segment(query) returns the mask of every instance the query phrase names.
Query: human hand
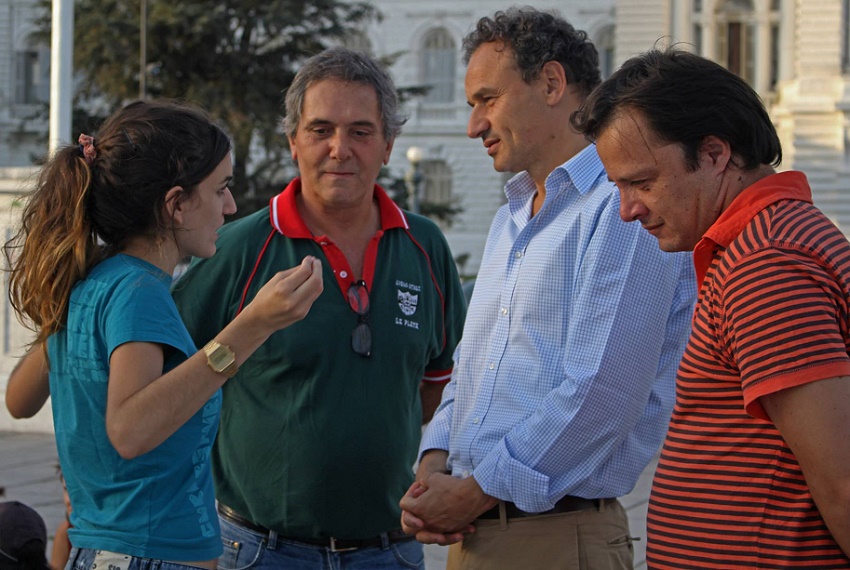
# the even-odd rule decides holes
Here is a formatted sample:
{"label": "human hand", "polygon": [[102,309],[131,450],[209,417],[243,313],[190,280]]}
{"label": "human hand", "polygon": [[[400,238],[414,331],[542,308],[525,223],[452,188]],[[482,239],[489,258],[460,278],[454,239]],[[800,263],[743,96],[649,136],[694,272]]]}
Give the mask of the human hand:
{"label": "human hand", "polygon": [[[444,540],[451,540],[452,535],[456,535],[474,531],[472,521],[483,512],[495,505],[498,501],[484,493],[473,478],[459,479],[443,473],[430,472],[411,486],[400,502],[401,509],[407,513],[402,515],[402,525],[412,533],[427,532],[421,537],[440,543]],[[434,533],[445,536],[436,537]]]}
{"label": "human hand", "polygon": [[[403,510],[401,517],[401,526],[405,533],[414,535],[418,541],[424,544],[438,544],[444,546],[460,542],[464,539],[465,534],[475,532],[475,527],[471,524],[461,531],[452,533],[442,533],[436,532],[426,529],[424,521],[408,511]],[[405,495],[414,499],[419,497],[428,489],[419,482],[414,482]]]}
{"label": "human hand", "polygon": [[[408,511],[402,510],[401,523],[402,529],[406,534],[413,535],[421,531],[425,528],[425,523],[420,519]],[[403,497],[419,498],[427,489],[418,481],[415,480]]]}
{"label": "human hand", "polygon": [[314,302],[322,292],[323,285],[321,261],[311,256],[306,256],[300,265],[277,273],[261,288],[254,299],[242,312],[255,319],[270,333],[284,328],[305,318]]}

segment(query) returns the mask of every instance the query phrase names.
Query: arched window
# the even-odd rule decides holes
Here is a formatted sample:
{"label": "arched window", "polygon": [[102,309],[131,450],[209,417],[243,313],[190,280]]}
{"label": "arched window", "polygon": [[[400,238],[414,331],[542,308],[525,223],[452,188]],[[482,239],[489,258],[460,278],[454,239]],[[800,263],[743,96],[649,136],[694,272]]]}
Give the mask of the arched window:
{"label": "arched window", "polygon": [[454,101],[455,75],[456,60],[458,56],[454,40],[444,28],[438,28],[430,31],[424,38],[422,45],[422,71],[423,83],[431,88],[424,97],[424,101],[434,103],[448,103]]}
{"label": "arched window", "polygon": [[47,42],[38,40],[33,36],[29,36],[25,41],[23,47],[15,52],[15,104],[36,104],[49,102],[50,92],[50,48]]}

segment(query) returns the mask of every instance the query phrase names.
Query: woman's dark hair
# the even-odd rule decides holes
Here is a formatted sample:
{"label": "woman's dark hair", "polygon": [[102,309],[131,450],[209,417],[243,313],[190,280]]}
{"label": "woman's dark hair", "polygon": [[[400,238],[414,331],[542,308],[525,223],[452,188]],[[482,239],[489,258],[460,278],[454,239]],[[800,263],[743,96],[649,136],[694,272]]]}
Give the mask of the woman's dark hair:
{"label": "woman's dark hair", "polygon": [[182,187],[184,197],[190,197],[199,185],[220,163],[231,150],[230,139],[203,110],[190,104],[167,100],[132,102],[110,116],[99,129],[91,144],[67,145],[59,149],[41,171],[34,191],[23,210],[21,229],[3,248],[11,269],[9,297],[18,315],[27,317],[37,333],[36,343],[44,340],[64,324],[71,289],[98,261],[123,249],[131,239],[140,236],[158,237],[168,229],[162,215],[167,192],[175,186]]}
{"label": "woman's dark hair", "polygon": [[617,115],[625,110],[637,112],[646,119],[660,142],[680,144],[685,152],[686,163],[690,169],[697,169],[700,144],[708,136],[715,136],[729,143],[736,165],[744,170],[752,170],[763,164],[778,166],[782,156],[780,141],[763,103],[756,92],[741,78],[712,61],[676,48],[653,50],[632,58],[593,91],[571,118],[574,127],[594,142]]}

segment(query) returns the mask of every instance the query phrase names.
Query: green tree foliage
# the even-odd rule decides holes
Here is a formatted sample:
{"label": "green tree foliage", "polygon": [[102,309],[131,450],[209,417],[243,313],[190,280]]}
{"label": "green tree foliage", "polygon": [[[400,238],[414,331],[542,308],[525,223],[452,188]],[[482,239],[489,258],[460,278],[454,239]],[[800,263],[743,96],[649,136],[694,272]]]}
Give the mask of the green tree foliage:
{"label": "green tree foliage", "polygon": [[[301,61],[359,29],[378,14],[369,3],[331,0],[197,0],[185,1],[147,0],[146,97],[180,97],[203,106],[224,124],[234,140],[236,196],[244,214],[266,203],[269,195],[280,190],[279,181],[288,161],[287,142],[281,125],[283,95]],[[86,101],[89,110],[103,116],[140,95],[140,44],[141,0],[75,0],[74,64],[78,91],[75,101]],[[47,34],[50,29],[50,0],[41,0],[45,10],[41,26]],[[92,128],[96,117],[79,127]]]}

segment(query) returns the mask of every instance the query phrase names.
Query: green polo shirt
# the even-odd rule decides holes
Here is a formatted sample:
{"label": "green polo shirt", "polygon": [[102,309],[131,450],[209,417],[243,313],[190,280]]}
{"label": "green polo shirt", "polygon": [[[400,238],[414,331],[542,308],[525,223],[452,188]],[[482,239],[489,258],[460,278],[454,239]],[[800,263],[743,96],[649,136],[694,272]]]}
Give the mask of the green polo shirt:
{"label": "green polo shirt", "polygon": [[276,333],[242,365],[238,374],[224,385],[221,424],[212,457],[217,499],[256,523],[291,538],[369,538],[399,526],[399,500],[411,483],[420,435],[421,407],[418,388],[421,380],[442,381],[450,377],[454,350],[462,331],[466,305],[451,252],[440,230],[428,219],[401,211],[377,185],[374,194],[381,210],[381,227],[367,249],[363,277],[369,289],[372,354],[368,359],[353,353],[350,336],[358,321],[345,296],[353,277],[341,251],[326,236],[312,236],[298,214],[294,200],[301,187],[298,178],[272,200],[269,207],[220,229],[215,257],[196,261],[173,287],[173,296],[198,347],[216,335],[276,272],[299,264],[307,254],[323,261],[324,290],[304,320]]}

